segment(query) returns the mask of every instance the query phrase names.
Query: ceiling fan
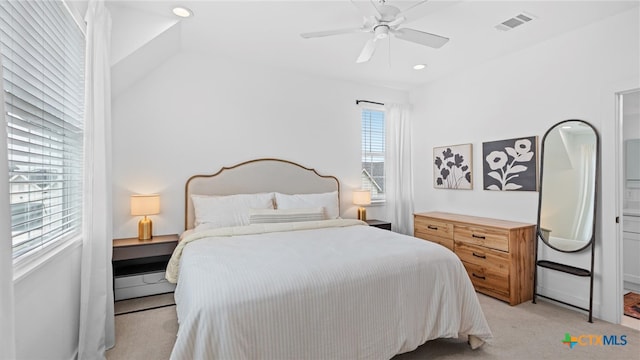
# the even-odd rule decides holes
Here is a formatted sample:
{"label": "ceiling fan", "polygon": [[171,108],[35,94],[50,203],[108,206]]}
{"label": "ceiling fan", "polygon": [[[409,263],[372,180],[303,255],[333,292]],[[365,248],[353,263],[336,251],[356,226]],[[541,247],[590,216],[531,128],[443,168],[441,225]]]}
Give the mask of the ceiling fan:
{"label": "ceiling fan", "polygon": [[[356,62],[361,63],[369,61],[376,49],[376,42],[387,38],[392,35],[399,39],[434,48],[440,48],[449,41],[449,38],[409,28],[399,28],[400,25],[407,20],[406,12],[429,0],[422,1],[402,11],[398,8],[394,6],[386,4],[386,0],[369,0],[375,11],[370,16],[368,11],[364,12],[364,21],[362,26],[357,28],[348,28],[306,33],[299,34],[304,38],[312,38],[354,33],[367,32],[373,34],[372,38],[366,42]],[[350,0],[352,4],[362,10],[353,0]]]}

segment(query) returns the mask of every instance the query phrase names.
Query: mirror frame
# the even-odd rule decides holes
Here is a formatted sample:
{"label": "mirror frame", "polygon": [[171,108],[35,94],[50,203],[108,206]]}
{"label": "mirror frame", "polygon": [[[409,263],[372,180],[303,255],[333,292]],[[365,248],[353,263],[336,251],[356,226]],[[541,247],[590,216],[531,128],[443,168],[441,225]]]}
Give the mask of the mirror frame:
{"label": "mirror frame", "polygon": [[[540,238],[545,245],[559,252],[570,253],[579,252],[593,245],[595,241],[597,214],[597,210],[599,191],[600,165],[600,138],[598,132],[595,127],[586,121],[577,119],[567,119],[559,122],[550,127],[545,133],[540,144],[541,154],[540,160],[539,183],[538,208],[537,221],[536,236]],[[550,244],[546,238],[542,234],[542,230],[540,224],[540,220],[542,200],[543,188],[545,141],[550,132],[567,122],[579,122],[591,128],[594,132],[596,143],[596,161],[595,168],[594,191],[594,200],[592,228],[591,238],[582,247],[572,250],[560,249]]]}

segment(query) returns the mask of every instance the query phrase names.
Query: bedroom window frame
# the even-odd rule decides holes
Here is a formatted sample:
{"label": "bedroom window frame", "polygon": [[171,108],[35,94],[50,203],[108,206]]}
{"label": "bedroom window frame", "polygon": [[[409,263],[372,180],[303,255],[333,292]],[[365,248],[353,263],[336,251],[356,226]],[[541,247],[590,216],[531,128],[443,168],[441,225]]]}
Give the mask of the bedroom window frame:
{"label": "bedroom window frame", "polygon": [[2,74],[0,85],[3,91],[3,117],[7,136],[9,189],[11,212],[11,239],[14,265],[22,269],[44,261],[60,251],[66,245],[77,243],[82,235],[84,158],[84,138],[85,34],[71,11],[63,1],[3,1],[0,6],[0,47]]}
{"label": "bedroom window frame", "polygon": [[[386,150],[386,113],[384,107],[373,104],[368,104],[361,108],[361,189],[371,190],[371,200],[372,204],[383,204],[385,201],[385,172]],[[375,166],[373,162],[382,163]]]}

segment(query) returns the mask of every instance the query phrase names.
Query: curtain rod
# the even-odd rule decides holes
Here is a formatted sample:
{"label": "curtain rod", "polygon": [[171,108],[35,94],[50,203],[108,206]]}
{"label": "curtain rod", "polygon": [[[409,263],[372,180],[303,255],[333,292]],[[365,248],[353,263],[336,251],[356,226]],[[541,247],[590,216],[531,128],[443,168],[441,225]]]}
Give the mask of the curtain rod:
{"label": "curtain rod", "polygon": [[384,103],[377,102],[366,100],[356,100],[356,105],[360,105],[358,104],[362,102],[368,103],[384,106]]}

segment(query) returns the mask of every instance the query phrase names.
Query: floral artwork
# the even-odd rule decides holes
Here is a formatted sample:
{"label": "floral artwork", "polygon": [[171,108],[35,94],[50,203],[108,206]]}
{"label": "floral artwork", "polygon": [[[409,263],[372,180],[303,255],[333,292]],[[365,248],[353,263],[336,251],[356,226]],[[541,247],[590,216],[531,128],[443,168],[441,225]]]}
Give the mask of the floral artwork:
{"label": "floral artwork", "polygon": [[472,189],[472,144],[459,145],[440,147],[434,148],[434,187],[446,189]]}
{"label": "floral artwork", "polygon": [[483,143],[483,185],[485,190],[491,190],[506,191],[510,190],[527,191],[537,191],[537,136],[489,142]]}

